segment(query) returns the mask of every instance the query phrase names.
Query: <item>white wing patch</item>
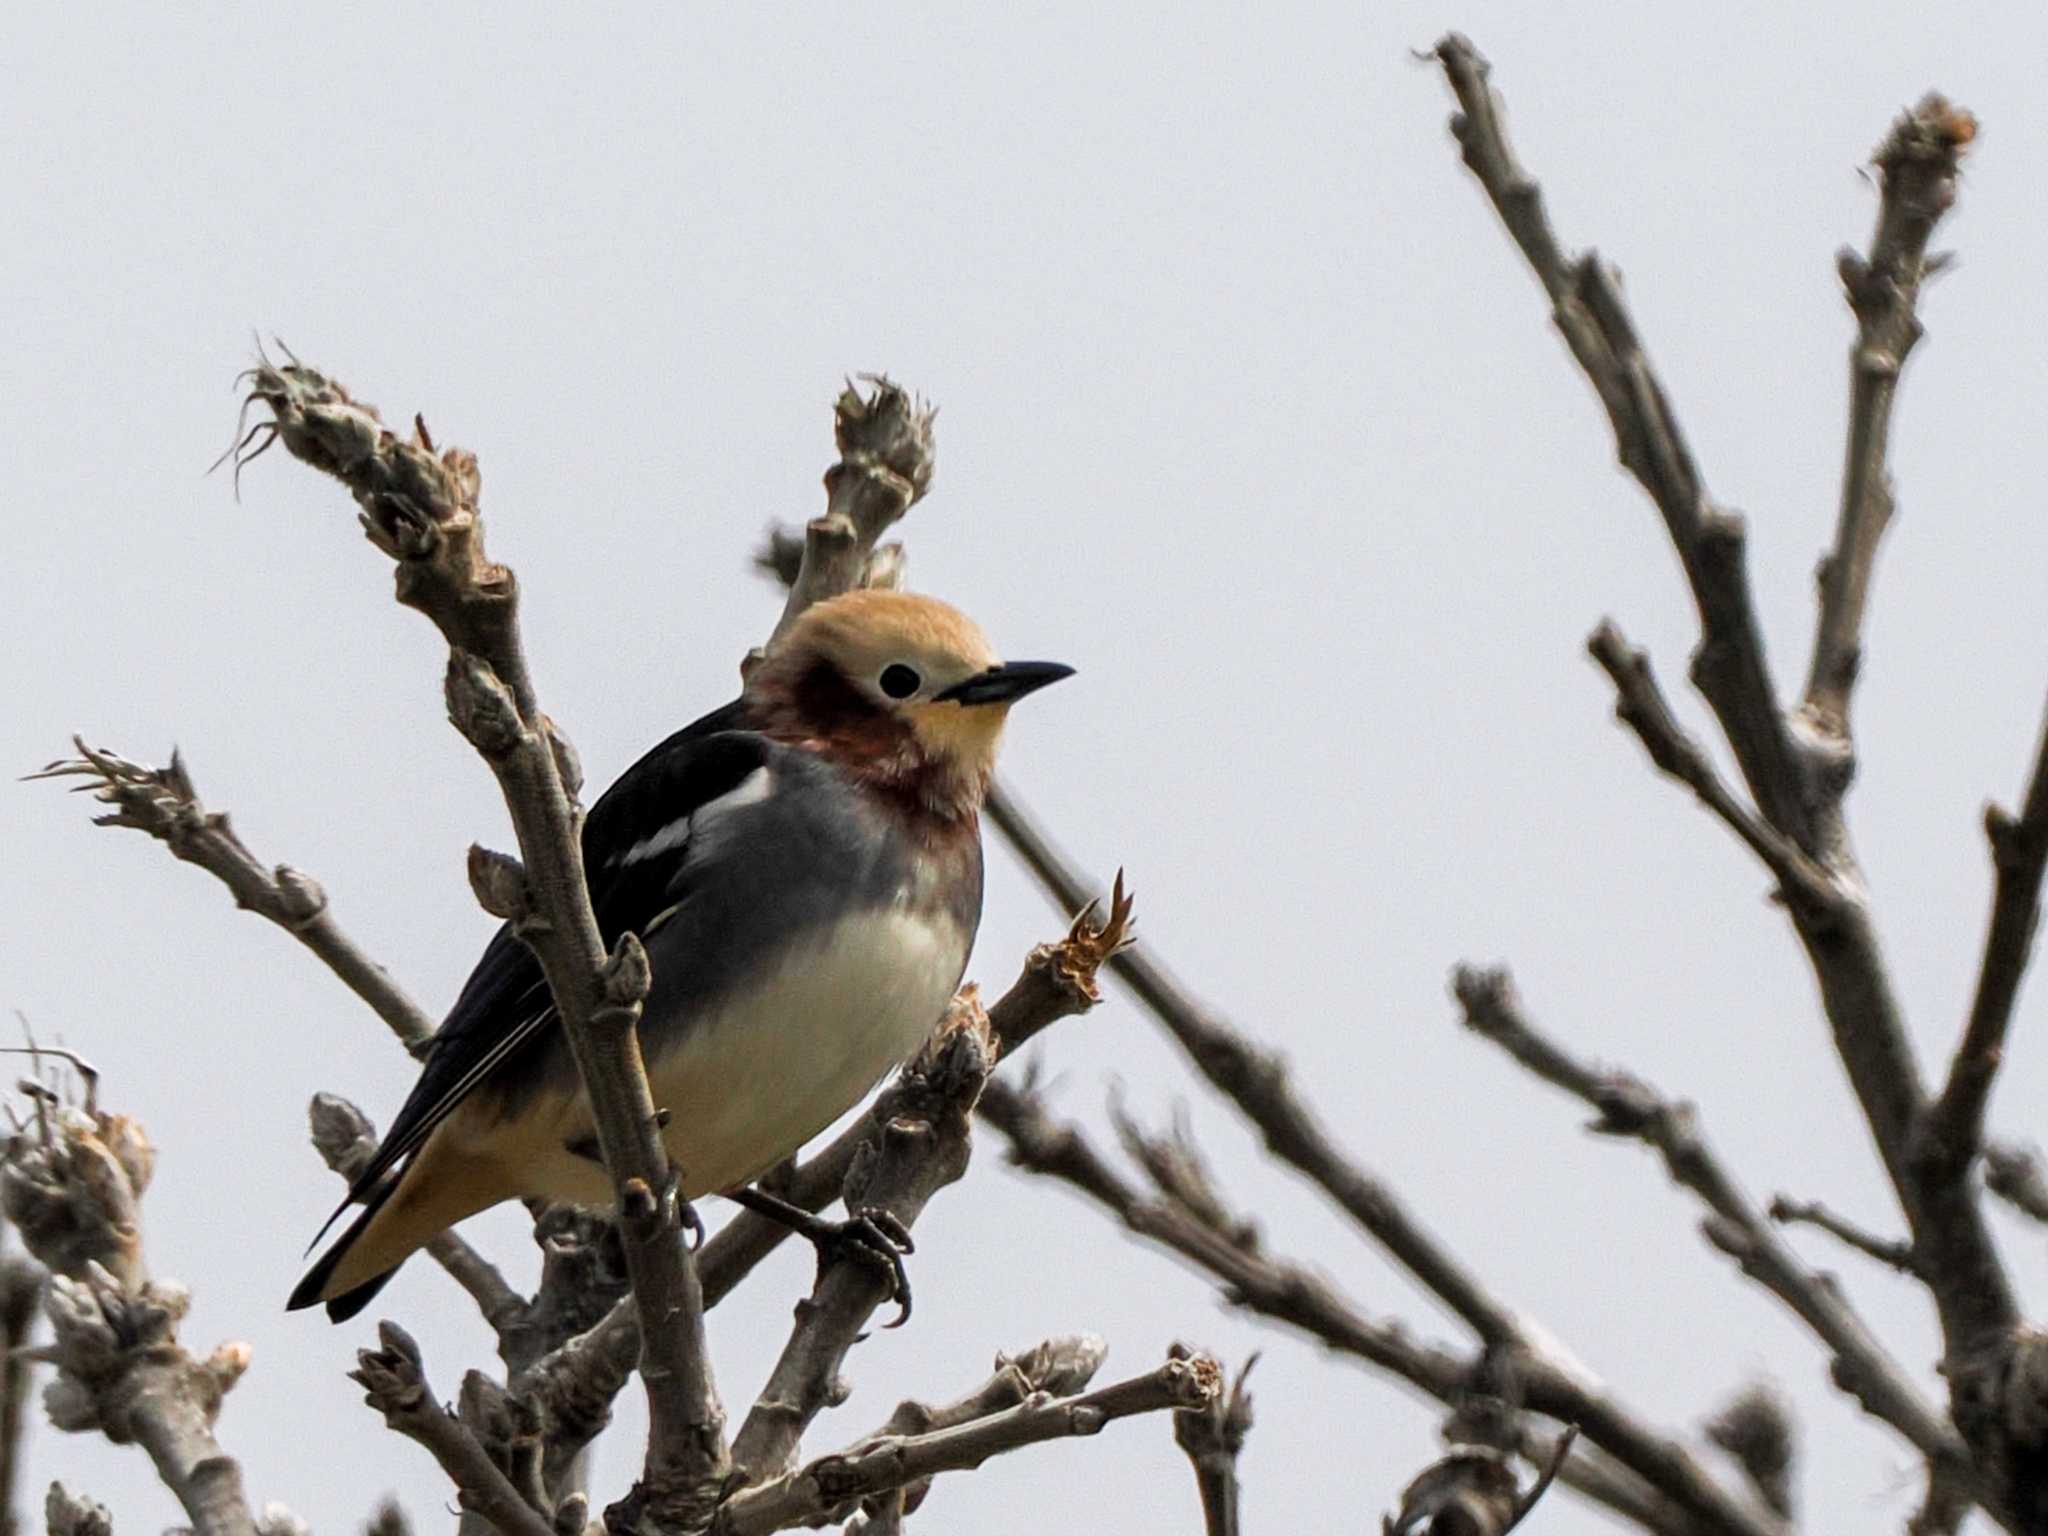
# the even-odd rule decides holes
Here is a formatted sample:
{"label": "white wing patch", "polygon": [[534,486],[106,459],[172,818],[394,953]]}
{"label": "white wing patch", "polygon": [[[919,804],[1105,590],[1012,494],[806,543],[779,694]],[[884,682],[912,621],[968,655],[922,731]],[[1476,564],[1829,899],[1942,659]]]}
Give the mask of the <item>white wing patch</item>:
{"label": "white wing patch", "polygon": [[702,804],[690,814],[672,821],[637,842],[610,862],[615,866],[631,865],[669,852],[681,846],[713,819],[737,809],[763,801],[774,791],[774,780],[766,765],[755,769],[729,791]]}

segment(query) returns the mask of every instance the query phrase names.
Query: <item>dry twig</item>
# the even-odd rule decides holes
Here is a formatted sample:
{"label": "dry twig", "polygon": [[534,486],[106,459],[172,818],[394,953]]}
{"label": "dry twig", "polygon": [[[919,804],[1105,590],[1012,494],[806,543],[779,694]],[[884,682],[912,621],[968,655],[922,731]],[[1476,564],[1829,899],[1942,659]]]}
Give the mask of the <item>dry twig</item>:
{"label": "dry twig", "polygon": [[504,1536],[556,1536],[548,1519],[491,1459],[472,1432],[436,1399],[426,1380],[418,1344],[403,1329],[388,1321],[379,1324],[379,1349],[358,1351],[358,1367],[350,1376],[364,1388],[368,1403],[382,1413],[390,1427],[425,1447],[455,1484],[459,1505],[483,1517]]}
{"label": "dry twig", "polygon": [[337,925],[322,885],[289,865],[264,866],[242,842],[224,812],[206,811],[180,754],[174,750],[168,767],[158,768],[132,762],[73,737],[78,758],[53,761],[29,779],[78,778],[77,790],[115,808],[93,819],[96,825],[135,828],[161,841],[178,858],[207,870],[227,885],[237,904],[281,927],[319,957],[355,994],[371,1007],[415,1057],[423,1056],[433,1033],[433,1023],[404,990]]}
{"label": "dry twig", "polygon": [[1590,1128],[1599,1134],[1636,1139],[1659,1152],[1673,1181],[1697,1195],[1711,1213],[1701,1226],[1705,1237],[1793,1311],[1830,1350],[1835,1383],[1932,1459],[1964,1462],[1968,1454],[1948,1422],[1926,1400],[1828,1277],[1808,1272],[1728,1172],[1705,1139],[1692,1105],[1666,1099],[1647,1083],[1626,1072],[1597,1069],[1575,1059],[1528,1021],[1506,971],[1459,967],[1452,982],[1467,1028],[1499,1045],[1531,1073],[1575,1095],[1597,1113]]}
{"label": "dry twig", "polygon": [[1212,1359],[1175,1357],[1146,1375],[1074,1397],[1034,1393],[1015,1406],[953,1426],[922,1433],[879,1435],[736,1494],[724,1507],[712,1529],[716,1536],[759,1536],[801,1524],[822,1524],[845,1516],[858,1502],[943,1472],[975,1468],[995,1455],[1052,1439],[1096,1433],[1115,1419],[1141,1413],[1202,1407],[1222,1392],[1221,1371]]}

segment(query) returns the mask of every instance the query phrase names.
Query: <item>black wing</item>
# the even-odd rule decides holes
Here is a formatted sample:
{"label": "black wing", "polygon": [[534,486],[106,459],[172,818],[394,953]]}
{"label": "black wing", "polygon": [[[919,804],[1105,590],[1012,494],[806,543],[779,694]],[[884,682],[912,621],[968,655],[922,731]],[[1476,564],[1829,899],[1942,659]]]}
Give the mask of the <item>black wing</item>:
{"label": "black wing", "polygon": [[[587,881],[603,938],[608,947],[625,931],[640,931],[659,917],[673,899],[667,892],[686,850],[678,832],[697,809],[735,788],[764,764],[772,748],[765,738],[735,729],[744,716],[737,700],[675,733],[645,754],[600,797],[587,816],[582,839]],[[366,1198],[493,1069],[555,1022],[554,1008],[539,961],[507,924],[494,935],[437,1034],[422,1075],[342,1205]],[[659,854],[628,860],[623,855],[667,832],[676,840]]]}

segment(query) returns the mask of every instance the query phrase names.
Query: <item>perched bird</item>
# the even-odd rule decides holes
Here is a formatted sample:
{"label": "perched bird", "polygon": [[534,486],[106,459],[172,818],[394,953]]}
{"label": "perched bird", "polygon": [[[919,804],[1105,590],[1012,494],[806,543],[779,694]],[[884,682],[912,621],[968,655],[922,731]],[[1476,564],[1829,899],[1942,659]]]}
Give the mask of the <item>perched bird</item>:
{"label": "perched bird", "polygon": [[[1051,662],[1001,662],[979,629],[956,609],[925,596],[859,590],[810,607],[750,676],[740,698],[660,742],[598,800],[587,817],[582,845],[593,908],[607,945],[629,930],[645,943],[653,979],[640,1026],[642,1050],[681,1194],[768,1198],[744,1187],[837,1118],[928,1038],[960,982],[979,920],[984,882],[978,817],[1009,705],[1073,670]],[[510,1197],[608,1204],[614,1192],[599,1155],[591,1112],[538,962],[507,925],[492,938],[436,1037],[419,1081],[345,1201],[365,1208],[291,1294],[292,1309],[323,1303],[336,1322],[358,1313],[404,1259],[452,1224]]]}

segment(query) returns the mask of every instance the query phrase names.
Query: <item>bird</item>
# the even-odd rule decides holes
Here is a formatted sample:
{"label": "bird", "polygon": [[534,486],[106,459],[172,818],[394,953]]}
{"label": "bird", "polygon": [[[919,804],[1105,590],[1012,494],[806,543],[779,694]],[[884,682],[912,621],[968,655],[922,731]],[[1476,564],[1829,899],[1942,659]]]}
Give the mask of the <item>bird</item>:
{"label": "bird", "polygon": [[[959,986],[980,919],[984,879],[979,817],[1010,705],[1074,671],[1059,662],[1002,661],[973,620],[935,597],[861,588],[811,605],[748,674],[739,697],[658,743],[591,806],[581,836],[590,900],[607,947],[630,931],[644,944],[653,977],[638,1032],[680,1198],[724,1194],[790,1220],[815,1241],[834,1227],[749,1186],[839,1117],[927,1040]],[[419,1080],[320,1236],[354,1204],[363,1209],[293,1289],[288,1309],[322,1305],[336,1323],[359,1313],[408,1256],[457,1222],[509,1198],[609,1205],[613,1197],[587,1098],[538,961],[507,924],[492,937],[432,1041]]]}

